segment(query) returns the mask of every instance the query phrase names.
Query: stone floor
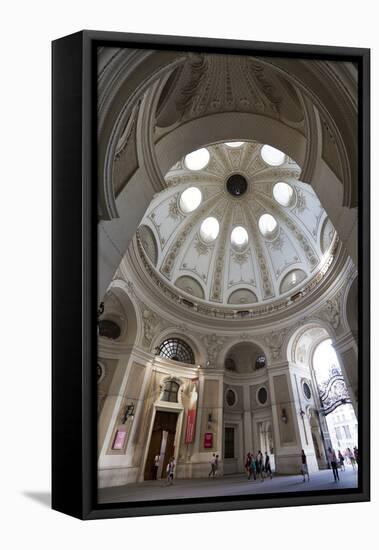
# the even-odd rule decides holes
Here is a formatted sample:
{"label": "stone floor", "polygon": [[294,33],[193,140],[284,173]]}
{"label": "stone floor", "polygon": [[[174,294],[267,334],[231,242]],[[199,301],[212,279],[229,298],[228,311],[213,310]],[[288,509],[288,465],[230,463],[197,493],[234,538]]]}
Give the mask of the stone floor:
{"label": "stone floor", "polygon": [[357,472],[353,470],[351,466],[347,466],[345,471],[339,472],[340,482],[334,482],[332,470],[320,471],[311,475],[310,481],[303,482],[302,475],[282,476],[275,476],[271,479],[253,481],[249,481],[245,475],[239,474],[211,479],[175,479],[173,485],[167,486],[163,480],[153,481],[147,481],[135,484],[100,489],[98,495],[100,503],[110,503],[165,499],[170,498],[186,498],[233,495],[293,492],[308,490],[327,490],[339,488],[357,488]]}

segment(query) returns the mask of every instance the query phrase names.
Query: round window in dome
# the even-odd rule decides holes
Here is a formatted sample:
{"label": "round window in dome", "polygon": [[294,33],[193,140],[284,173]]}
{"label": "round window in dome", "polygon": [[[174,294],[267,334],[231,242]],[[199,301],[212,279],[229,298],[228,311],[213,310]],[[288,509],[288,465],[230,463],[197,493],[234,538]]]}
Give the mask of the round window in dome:
{"label": "round window in dome", "polygon": [[268,164],[272,166],[277,166],[282,165],[285,159],[285,154],[281,151],[269,145],[264,145],[261,150],[261,156],[264,161]]}
{"label": "round window in dome", "polygon": [[261,216],[258,223],[259,229],[261,233],[264,237],[271,236],[275,231],[278,225],[274,217],[270,214],[265,213]]}
{"label": "round window in dome", "polygon": [[181,210],[185,213],[189,213],[197,209],[200,204],[202,199],[202,195],[200,190],[196,187],[189,187],[181,194],[179,203]]}
{"label": "round window in dome", "polygon": [[238,249],[242,249],[247,245],[248,241],[248,234],[245,228],[241,226],[237,226],[232,230],[231,235],[231,243],[234,247]]}
{"label": "round window in dome", "polygon": [[210,155],[206,148],[202,148],[186,155],[185,160],[185,164],[188,169],[196,171],[205,168],[209,161]]}
{"label": "round window in dome", "polygon": [[279,182],[274,185],[273,190],[273,194],[274,198],[280,205],[284,206],[288,206],[291,202],[294,192],[292,187],[288,184],[284,182]]}
{"label": "round window in dome", "polygon": [[202,223],[200,229],[200,236],[204,242],[209,243],[213,241],[217,238],[219,231],[219,223],[217,219],[213,217],[207,217]]}
{"label": "round window in dome", "polygon": [[239,141],[233,141],[231,142],[226,142],[226,144],[228,147],[235,148],[241,147],[244,143],[245,142]]}

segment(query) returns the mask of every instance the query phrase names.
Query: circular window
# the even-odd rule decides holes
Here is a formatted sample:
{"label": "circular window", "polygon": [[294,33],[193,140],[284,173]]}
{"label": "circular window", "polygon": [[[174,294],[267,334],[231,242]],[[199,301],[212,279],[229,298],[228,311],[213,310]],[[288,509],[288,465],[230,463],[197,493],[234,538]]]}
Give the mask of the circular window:
{"label": "circular window", "polygon": [[202,196],[201,192],[198,188],[194,187],[189,187],[181,194],[179,203],[181,210],[185,213],[189,213],[197,209],[201,202]]}
{"label": "circular window", "polygon": [[268,396],[267,390],[265,387],[261,387],[258,391],[257,393],[257,397],[258,401],[261,405],[263,405],[267,402]]}
{"label": "circular window", "polygon": [[210,158],[210,154],[206,148],[202,148],[186,155],[185,159],[185,163],[186,167],[190,170],[194,170],[195,171],[200,170],[206,167],[208,163]]}
{"label": "circular window", "polygon": [[231,244],[237,249],[242,250],[248,243],[248,234],[245,228],[241,226],[237,226],[232,230],[231,235]]}
{"label": "circular window", "polygon": [[226,392],[226,401],[228,405],[229,406],[231,407],[235,405],[237,399],[236,398],[236,394],[232,389],[228,389]]}
{"label": "circular window", "polygon": [[228,147],[235,148],[241,147],[244,143],[245,142],[238,141],[234,141],[232,142],[226,142],[226,144]]}
{"label": "circular window", "polygon": [[243,195],[246,191],[248,186],[246,178],[240,174],[232,174],[228,179],[226,185],[229,194],[235,197],[239,197]]}
{"label": "circular window", "polygon": [[261,233],[264,237],[267,237],[272,236],[276,229],[278,225],[277,222],[274,217],[270,214],[263,214],[259,219],[258,225]]}
{"label": "circular window", "polygon": [[294,192],[292,187],[288,184],[284,182],[279,182],[274,185],[273,190],[273,195],[275,199],[280,205],[284,206],[288,206],[291,202]]}
{"label": "circular window", "polygon": [[272,166],[277,166],[282,165],[285,159],[285,154],[281,151],[269,145],[264,145],[261,150],[261,156],[264,161],[268,164]]}
{"label": "circular window", "polygon": [[304,382],[303,385],[303,391],[305,396],[308,400],[310,399],[312,394],[311,392],[310,385],[309,387],[308,383]]}
{"label": "circular window", "polygon": [[200,236],[204,242],[209,243],[213,241],[217,238],[219,231],[219,223],[217,219],[213,217],[207,217],[202,223],[200,229]]}

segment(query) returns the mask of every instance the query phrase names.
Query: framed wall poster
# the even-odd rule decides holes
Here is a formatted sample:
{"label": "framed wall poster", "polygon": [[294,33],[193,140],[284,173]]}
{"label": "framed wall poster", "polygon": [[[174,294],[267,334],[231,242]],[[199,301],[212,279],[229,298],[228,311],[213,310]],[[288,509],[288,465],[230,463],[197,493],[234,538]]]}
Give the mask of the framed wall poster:
{"label": "framed wall poster", "polygon": [[370,499],[369,416],[369,50],[365,49],[85,31],[53,41],[53,508],[83,519],[365,501]]}

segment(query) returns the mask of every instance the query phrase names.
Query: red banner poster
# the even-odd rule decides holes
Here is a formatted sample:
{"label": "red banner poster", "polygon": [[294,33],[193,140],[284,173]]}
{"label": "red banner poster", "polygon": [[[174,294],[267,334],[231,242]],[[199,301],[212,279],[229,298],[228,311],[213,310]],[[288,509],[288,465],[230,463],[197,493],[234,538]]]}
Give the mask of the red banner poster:
{"label": "red banner poster", "polygon": [[212,433],[209,432],[204,434],[204,448],[212,448],[213,446],[213,433]]}
{"label": "red banner poster", "polygon": [[197,385],[197,379],[192,381],[193,383],[190,395],[189,409],[187,415],[187,422],[185,436],[185,443],[188,444],[193,442],[195,434],[196,421],[197,411],[197,402],[198,398]]}
{"label": "red banner poster", "polygon": [[112,448],[114,450],[121,450],[123,449],[126,437],[126,432],[124,431],[117,430],[114,440]]}

